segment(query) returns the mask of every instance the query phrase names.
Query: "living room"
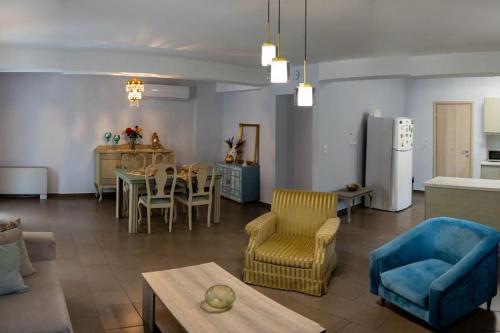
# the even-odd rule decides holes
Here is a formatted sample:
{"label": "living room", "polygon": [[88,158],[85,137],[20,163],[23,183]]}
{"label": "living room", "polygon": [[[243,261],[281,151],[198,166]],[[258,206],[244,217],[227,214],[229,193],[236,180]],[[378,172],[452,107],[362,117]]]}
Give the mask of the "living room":
{"label": "living room", "polygon": [[500,303],[497,294],[498,198],[500,190],[500,41],[498,17],[500,4],[484,1],[398,1],[217,1],[209,5],[199,0],[137,3],[132,1],[5,1],[0,1],[0,289],[0,308],[8,317],[0,332],[413,332],[499,332]]}

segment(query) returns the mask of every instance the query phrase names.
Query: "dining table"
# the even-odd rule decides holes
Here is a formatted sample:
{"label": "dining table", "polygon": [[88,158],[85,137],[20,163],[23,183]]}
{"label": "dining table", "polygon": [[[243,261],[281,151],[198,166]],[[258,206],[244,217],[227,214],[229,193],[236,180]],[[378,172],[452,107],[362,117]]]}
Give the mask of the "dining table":
{"label": "dining table", "polygon": [[[139,187],[146,187],[146,177],[136,170],[122,169],[116,169],[116,218],[119,219],[124,217],[123,200],[123,188],[124,184],[128,184],[129,188],[128,195],[129,195],[128,206],[128,231],[133,234],[138,232],[138,211]],[[214,223],[220,223],[220,187],[221,175],[216,173],[214,182],[213,205],[213,215]],[[188,187],[187,184],[188,179],[187,172],[181,170],[178,172],[176,181],[178,185]],[[154,184],[154,177],[149,177],[150,184]],[[207,179],[210,180],[211,176]]]}

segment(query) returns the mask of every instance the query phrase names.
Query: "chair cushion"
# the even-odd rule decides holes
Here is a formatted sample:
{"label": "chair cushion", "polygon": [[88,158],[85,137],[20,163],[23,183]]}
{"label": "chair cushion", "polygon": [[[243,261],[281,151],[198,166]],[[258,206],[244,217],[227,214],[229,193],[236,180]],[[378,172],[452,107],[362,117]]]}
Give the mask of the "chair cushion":
{"label": "chair cushion", "polygon": [[[152,205],[163,204],[168,205],[170,202],[170,198],[152,198],[150,202],[151,202]],[[146,196],[142,196],[139,200],[145,206],[147,206],[147,198]]]}
{"label": "chair cushion", "polygon": [[[209,200],[209,196],[207,195],[204,195],[200,196],[194,196],[193,198],[193,202],[205,201]],[[189,199],[189,195],[185,193],[181,193],[183,194],[176,194],[176,198],[180,199],[184,201],[188,201]]]}
{"label": "chair cushion", "polygon": [[416,262],[384,272],[381,276],[381,280],[384,287],[414,303],[424,308],[428,308],[429,294],[429,290],[431,283],[446,272],[453,265],[438,259],[428,259]]}
{"label": "chair cushion", "polygon": [[72,332],[71,323],[69,317],[63,292],[58,280],[55,261],[42,261],[33,263],[38,273],[26,278],[26,283],[30,286],[30,290],[21,294],[15,294],[0,296],[0,312],[2,316],[0,328],[0,332]]}
{"label": "chair cushion", "polygon": [[295,236],[275,233],[259,247],[255,251],[255,259],[258,261],[284,266],[300,268],[312,268],[315,246],[315,241],[314,237]]}

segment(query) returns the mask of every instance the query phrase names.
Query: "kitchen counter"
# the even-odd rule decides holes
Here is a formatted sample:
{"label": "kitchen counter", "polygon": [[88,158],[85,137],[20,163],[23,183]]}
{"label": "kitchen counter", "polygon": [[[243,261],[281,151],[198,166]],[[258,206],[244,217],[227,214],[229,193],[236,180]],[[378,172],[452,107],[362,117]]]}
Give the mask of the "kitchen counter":
{"label": "kitchen counter", "polygon": [[425,187],[425,214],[426,218],[442,216],[446,216],[464,219],[487,225],[500,230],[500,180],[492,179],[463,178],[445,177],[436,177],[424,183]]}
{"label": "kitchen counter", "polygon": [[447,177],[436,177],[424,183],[424,187],[434,187],[456,189],[478,190],[485,191],[500,191],[500,180],[489,179],[469,178]]}
{"label": "kitchen counter", "polygon": [[493,166],[500,167],[500,161],[497,162],[493,161],[484,161],[480,163],[482,164],[480,165],[489,166]]}

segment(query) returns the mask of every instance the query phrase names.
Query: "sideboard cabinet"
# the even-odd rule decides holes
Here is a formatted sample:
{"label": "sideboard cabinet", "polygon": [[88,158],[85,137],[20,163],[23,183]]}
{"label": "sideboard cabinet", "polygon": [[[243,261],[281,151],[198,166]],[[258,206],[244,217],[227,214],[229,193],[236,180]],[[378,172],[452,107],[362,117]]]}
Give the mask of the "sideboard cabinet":
{"label": "sideboard cabinet", "polygon": [[257,201],[260,199],[260,170],[259,166],[246,166],[234,164],[218,163],[217,166],[217,170],[221,177],[221,195],[225,197],[236,201],[242,203]]}
{"label": "sideboard cabinet", "polygon": [[162,148],[158,149],[152,149],[150,145],[137,145],[135,150],[131,150],[128,145],[112,146],[108,146],[100,145],[95,150],[95,157],[96,163],[95,178],[96,196],[98,196],[100,201],[102,200],[102,190],[116,188],[116,177],[115,170],[122,167],[121,165],[122,155],[127,154],[135,154],[140,153],[145,155],[146,159],[146,165],[151,164],[156,155],[164,155],[166,160],[165,163],[170,163],[175,164],[175,156],[174,151]]}

